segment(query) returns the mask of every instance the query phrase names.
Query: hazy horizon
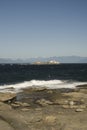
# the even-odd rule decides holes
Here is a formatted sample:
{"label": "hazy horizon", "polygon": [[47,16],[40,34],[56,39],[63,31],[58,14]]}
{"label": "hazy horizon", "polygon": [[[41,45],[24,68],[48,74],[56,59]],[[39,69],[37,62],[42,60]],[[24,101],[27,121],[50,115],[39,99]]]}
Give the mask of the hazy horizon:
{"label": "hazy horizon", "polygon": [[80,56],[76,55],[78,56],[74,55],[65,56],[61,55],[63,56],[47,56],[49,57],[42,56],[32,57],[22,58],[24,57],[19,58],[21,57],[12,58],[14,57],[0,57],[0,59],[11,59],[15,60],[20,59],[24,60],[28,59],[39,58],[47,58],[60,57],[76,57],[87,58],[87,56]]}
{"label": "hazy horizon", "polygon": [[29,63],[33,63],[38,61],[42,62],[55,61],[62,63],[87,63],[87,57],[72,56],[62,56],[58,57],[54,56],[56,57],[40,57],[26,58],[14,58],[16,59],[10,58],[0,58],[0,64],[5,63],[9,63],[7,64],[12,63],[24,63],[22,64]]}

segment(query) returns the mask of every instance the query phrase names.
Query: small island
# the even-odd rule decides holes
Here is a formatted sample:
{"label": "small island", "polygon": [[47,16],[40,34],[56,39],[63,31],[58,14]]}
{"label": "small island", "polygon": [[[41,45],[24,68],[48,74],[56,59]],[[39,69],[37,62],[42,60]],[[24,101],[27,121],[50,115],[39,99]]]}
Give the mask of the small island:
{"label": "small island", "polygon": [[38,61],[33,63],[33,64],[38,65],[49,65],[60,64],[60,62],[54,60],[50,60],[52,61],[42,62]]}

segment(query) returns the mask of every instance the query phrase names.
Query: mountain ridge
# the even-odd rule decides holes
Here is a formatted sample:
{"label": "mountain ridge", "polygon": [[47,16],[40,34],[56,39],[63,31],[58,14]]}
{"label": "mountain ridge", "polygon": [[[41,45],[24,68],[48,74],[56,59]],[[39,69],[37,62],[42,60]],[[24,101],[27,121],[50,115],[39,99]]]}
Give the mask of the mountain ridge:
{"label": "mountain ridge", "polygon": [[51,57],[46,57],[48,58],[44,57],[31,58],[23,59],[22,58],[18,59],[6,58],[0,58],[0,63],[30,63],[31,65],[31,63],[40,61],[41,62],[45,62],[49,61],[54,60],[61,63],[87,63],[87,57],[75,56],[62,56],[56,57],[58,56],[55,56]]}

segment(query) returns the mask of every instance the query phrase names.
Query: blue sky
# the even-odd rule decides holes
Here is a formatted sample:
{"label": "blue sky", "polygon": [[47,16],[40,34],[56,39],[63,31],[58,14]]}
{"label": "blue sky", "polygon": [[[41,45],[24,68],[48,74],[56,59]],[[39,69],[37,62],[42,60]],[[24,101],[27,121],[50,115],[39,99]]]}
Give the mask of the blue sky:
{"label": "blue sky", "polygon": [[82,56],[87,56],[87,0],[0,0],[0,58],[25,58],[36,57],[43,56],[41,57],[60,56],[69,56],[73,55]]}

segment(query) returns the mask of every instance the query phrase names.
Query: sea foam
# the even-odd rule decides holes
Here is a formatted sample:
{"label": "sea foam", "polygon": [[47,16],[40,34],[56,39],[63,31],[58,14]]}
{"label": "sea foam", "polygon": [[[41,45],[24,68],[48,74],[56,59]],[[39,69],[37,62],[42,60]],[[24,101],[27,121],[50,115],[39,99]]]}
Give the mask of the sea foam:
{"label": "sea foam", "polygon": [[0,85],[0,92],[18,92],[25,88],[40,87],[44,87],[48,89],[55,89],[66,88],[73,89],[71,88],[76,88],[77,85],[82,85],[87,84],[87,82],[78,82],[72,81],[68,82],[70,81],[58,80],[46,80],[48,81],[42,80],[33,80],[29,81],[25,81],[21,83],[6,85]]}

